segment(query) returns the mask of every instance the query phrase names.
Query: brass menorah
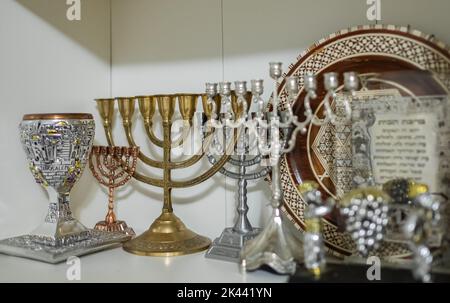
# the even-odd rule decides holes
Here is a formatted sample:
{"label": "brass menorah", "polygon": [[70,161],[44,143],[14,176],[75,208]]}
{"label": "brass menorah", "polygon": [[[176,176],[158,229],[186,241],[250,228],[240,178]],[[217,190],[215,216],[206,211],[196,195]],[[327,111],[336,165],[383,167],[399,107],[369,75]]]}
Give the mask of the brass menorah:
{"label": "brass menorah", "polygon": [[139,147],[125,147],[103,146],[93,146],[89,159],[89,166],[92,173],[99,183],[107,187],[108,187],[108,211],[104,221],[101,221],[96,224],[94,228],[98,230],[113,232],[121,232],[134,237],[135,233],[132,228],[127,225],[125,221],[117,220],[114,210],[114,193],[115,189],[126,184],[131,178],[136,169],[137,159],[139,152]]}
{"label": "brass menorah", "polygon": [[[210,127],[206,127],[202,151],[185,160],[175,162],[171,160],[171,149],[182,144],[186,134],[184,130],[180,140],[172,141],[171,134],[172,121],[177,99],[179,108],[185,129],[192,126],[198,100],[202,96],[204,114],[210,119],[212,114],[217,115],[220,108],[220,98],[214,99],[216,106],[211,106],[206,95],[190,94],[178,94],[174,95],[165,95],[126,97],[111,99],[97,99],[98,109],[102,119],[109,146],[114,146],[112,127],[115,99],[117,101],[125,133],[130,146],[137,146],[132,133],[132,120],[135,108],[135,101],[138,100],[139,108],[148,138],[152,144],[163,149],[163,161],[157,161],[139,151],[139,159],[146,165],[163,171],[162,179],[153,178],[134,171],[133,177],[143,183],[162,188],[164,193],[162,213],[153,223],[147,231],[125,244],[124,249],[129,252],[140,255],[159,256],[173,256],[193,253],[207,249],[211,243],[210,239],[195,233],[187,228],[179,218],[173,212],[171,192],[173,188],[184,188],[196,185],[208,179],[221,169],[229,159],[237,140],[231,140],[224,153],[217,162],[206,171],[198,176],[186,181],[174,181],[171,177],[172,170],[190,167],[202,159],[208,146],[212,141],[214,129]],[[157,108],[162,119],[163,133],[163,140],[157,137],[153,129],[153,117]],[[216,113],[211,112],[216,108]]]}

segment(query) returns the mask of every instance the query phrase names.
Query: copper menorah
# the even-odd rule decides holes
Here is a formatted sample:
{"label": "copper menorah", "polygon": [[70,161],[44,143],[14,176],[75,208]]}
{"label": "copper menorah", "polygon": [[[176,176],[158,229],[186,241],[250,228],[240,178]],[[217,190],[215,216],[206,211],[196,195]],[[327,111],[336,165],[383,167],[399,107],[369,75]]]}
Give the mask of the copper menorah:
{"label": "copper menorah", "polygon": [[131,178],[136,169],[137,160],[139,153],[139,147],[123,147],[101,146],[93,146],[89,161],[89,166],[93,175],[98,181],[101,184],[108,187],[108,211],[104,221],[100,221],[94,227],[96,230],[121,232],[134,237],[135,233],[132,228],[127,225],[125,221],[117,220],[114,210],[114,195],[115,189],[126,184]]}
{"label": "copper menorah", "polygon": [[[115,100],[117,99],[125,133],[130,146],[136,146],[132,131],[132,120],[135,108],[135,101],[138,100],[139,108],[148,139],[153,145],[163,149],[163,158],[161,162],[144,155],[140,150],[138,158],[145,164],[153,168],[161,169],[163,173],[162,179],[153,178],[137,172],[132,173],[134,178],[146,184],[162,188],[164,193],[164,197],[162,213],[153,223],[147,231],[125,244],[124,249],[129,252],[140,255],[159,256],[172,256],[193,253],[207,249],[211,243],[210,239],[195,233],[187,228],[183,222],[174,214],[172,204],[172,189],[194,186],[206,180],[218,172],[229,159],[237,140],[232,140],[221,157],[212,167],[198,176],[186,181],[174,181],[171,177],[172,170],[190,167],[202,159],[208,146],[212,141],[212,126],[205,133],[204,147],[201,152],[187,159],[176,162],[171,159],[171,148],[181,145],[187,132],[183,132],[181,139],[173,141],[171,137],[171,131],[176,102],[178,99],[178,105],[185,129],[190,129],[193,124],[193,119],[200,94],[179,94],[175,95],[166,95],[127,97],[112,99],[97,99],[98,110],[102,119],[109,146],[115,146],[112,134],[112,126]],[[211,106],[206,96],[202,95],[204,114],[210,119],[214,108],[217,115],[220,108],[220,98],[215,99],[215,106]],[[153,117],[157,108],[162,119],[163,133],[163,139],[158,138],[153,129]]]}

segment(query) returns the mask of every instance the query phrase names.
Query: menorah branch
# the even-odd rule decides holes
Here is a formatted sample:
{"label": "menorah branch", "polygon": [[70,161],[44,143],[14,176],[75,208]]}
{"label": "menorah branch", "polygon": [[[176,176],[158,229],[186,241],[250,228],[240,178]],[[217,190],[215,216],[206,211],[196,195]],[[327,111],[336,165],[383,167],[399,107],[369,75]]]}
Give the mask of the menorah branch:
{"label": "menorah branch", "polygon": [[159,179],[152,178],[136,172],[133,173],[133,178],[137,180],[146,184],[162,188],[163,186],[164,188],[164,181]]}
{"label": "menorah branch", "polygon": [[171,148],[175,148],[180,146],[183,145],[183,144],[188,137],[190,133],[191,129],[191,125],[190,121],[184,120],[183,121],[183,129],[180,136],[176,140],[172,141],[171,139]]}
{"label": "menorah branch", "polygon": [[[235,179],[239,179],[252,180],[258,179],[266,175],[270,172],[270,168],[268,167],[262,169],[257,172],[247,173],[242,174],[240,173],[236,173],[226,169],[225,167],[222,167],[219,172],[224,175],[231,178]],[[255,164],[247,165],[239,164],[242,162],[240,162],[232,158],[230,158],[228,162],[229,163],[236,166],[243,167],[247,167]],[[211,155],[207,155],[208,159],[211,164],[215,164],[217,160]],[[234,165],[230,160],[235,160]],[[248,161],[247,163],[252,163],[252,161]],[[246,162],[245,159],[242,163]]]}
{"label": "menorah branch", "polygon": [[107,141],[108,145],[111,146],[115,146],[113,138],[111,131],[111,124],[105,121],[104,124],[104,128],[105,134]]}
{"label": "menorah branch", "polygon": [[[197,155],[195,155],[185,160],[175,162],[171,161],[168,165],[169,168],[173,169],[177,169],[189,167],[195,164],[200,160],[202,159],[205,153],[203,152],[201,154]],[[203,151],[204,151],[209,149],[212,141],[214,137],[210,134],[209,133],[203,143]]]}
{"label": "menorah branch", "polygon": [[[132,129],[132,125],[131,122],[125,123],[124,121],[123,125],[124,129],[129,145],[135,147],[137,146],[133,137],[131,129]],[[141,152],[140,151],[139,158],[139,159],[148,165],[157,168],[163,168],[163,164],[162,163],[152,159]]]}
{"label": "menorah branch", "polygon": [[174,188],[179,188],[190,187],[201,183],[211,177],[219,171],[227,162],[230,158],[233,151],[237,143],[237,141],[241,132],[241,129],[235,129],[235,135],[232,141],[228,144],[224,154],[209,170],[197,177],[190,180],[184,181],[174,181],[170,182],[170,186]]}
{"label": "menorah branch", "polygon": [[157,146],[161,148],[163,147],[163,140],[159,139],[155,134],[153,130],[153,125],[152,121],[145,121],[144,124],[147,136],[152,143]]}
{"label": "menorah branch", "polygon": [[[146,121],[145,120],[144,125],[148,139],[155,145],[163,149],[164,141],[160,139],[156,136],[154,131],[153,128],[153,122],[151,121]],[[171,147],[174,148],[181,146],[185,141],[189,134],[189,128],[190,124],[189,121],[183,121],[184,127],[180,137],[173,142],[172,141]]]}
{"label": "menorah branch", "polygon": [[260,163],[261,161],[261,157],[262,156],[258,155],[250,159],[240,160],[239,160],[232,158],[229,161],[230,164],[237,166],[242,166],[240,165],[247,166],[252,166]]}
{"label": "menorah branch", "polygon": [[200,155],[195,155],[185,160],[180,161],[176,162],[172,162],[167,166],[171,169],[179,169],[189,167],[195,164],[200,160],[203,158],[203,154],[198,154]]}

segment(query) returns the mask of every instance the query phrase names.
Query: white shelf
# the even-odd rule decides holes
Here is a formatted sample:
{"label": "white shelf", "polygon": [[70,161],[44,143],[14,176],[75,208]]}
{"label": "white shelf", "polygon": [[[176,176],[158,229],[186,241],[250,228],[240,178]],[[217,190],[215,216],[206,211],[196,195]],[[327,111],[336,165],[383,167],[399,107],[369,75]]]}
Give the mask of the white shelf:
{"label": "white shelf", "polygon": [[[237,264],[204,258],[204,252],[190,255],[175,257],[143,257],[127,253],[120,248],[104,251],[81,257],[81,282],[89,283],[94,282],[113,282],[176,283],[255,283],[271,283],[286,282],[289,277],[272,274],[265,271],[259,271],[241,274]],[[54,265],[0,254],[0,282],[47,282],[67,282],[74,283],[66,278],[66,273],[70,266],[64,263]]]}

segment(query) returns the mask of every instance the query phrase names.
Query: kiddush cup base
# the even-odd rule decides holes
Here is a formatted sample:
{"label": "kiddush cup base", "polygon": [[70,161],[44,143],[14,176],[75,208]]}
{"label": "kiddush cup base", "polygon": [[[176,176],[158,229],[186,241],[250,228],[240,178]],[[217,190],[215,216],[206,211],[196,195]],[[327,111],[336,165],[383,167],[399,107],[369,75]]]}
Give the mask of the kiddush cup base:
{"label": "kiddush cup base", "polygon": [[0,241],[0,253],[20,257],[31,259],[54,264],[66,261],[70,256],[80,256],[107,249],[114,248],[120,246],[122,242],[129,240],[131,236],[121,233],[100,231],[91,229],[87,231],[87,239],[56,246],[42,244],[42,237],[33,235],[26,235],[10,238]]}
{"label": "kiddush cup base", "polygon": [[130,227],[128,227],[125,221],[119,221],[119,220],[113,223],[108,223],[105,221],[100,221],[95,225],[94,229],[96,230],[108,232],[118,232],[126,234],[126,235],[135,236],[135,234],[134,230]]}
{"label": "kiddush cup base", "polygon": [[31,237],[32,241],[36,243],[37,244],[42,244],[40,245],[55,247],[55,248],[70,245],[75,244],[79,242],[87,240],[90,236],[90,232],[91,231],[87,230],[82,232],[59,237],[55,238],[56,237],[37,235],[33,234],[29,235]]}
{"label": "kiddush cup base", "polygon": [[90,237],[90,230],[81,223],[76,219],[70,216],[71,217],[60,217],[55,220],[51,222],[47,220],[30,233],[30,235],[35,242],[46,246],[52,246],[56,247],[65,245],[69,245],[78,242],[86,240]]}

